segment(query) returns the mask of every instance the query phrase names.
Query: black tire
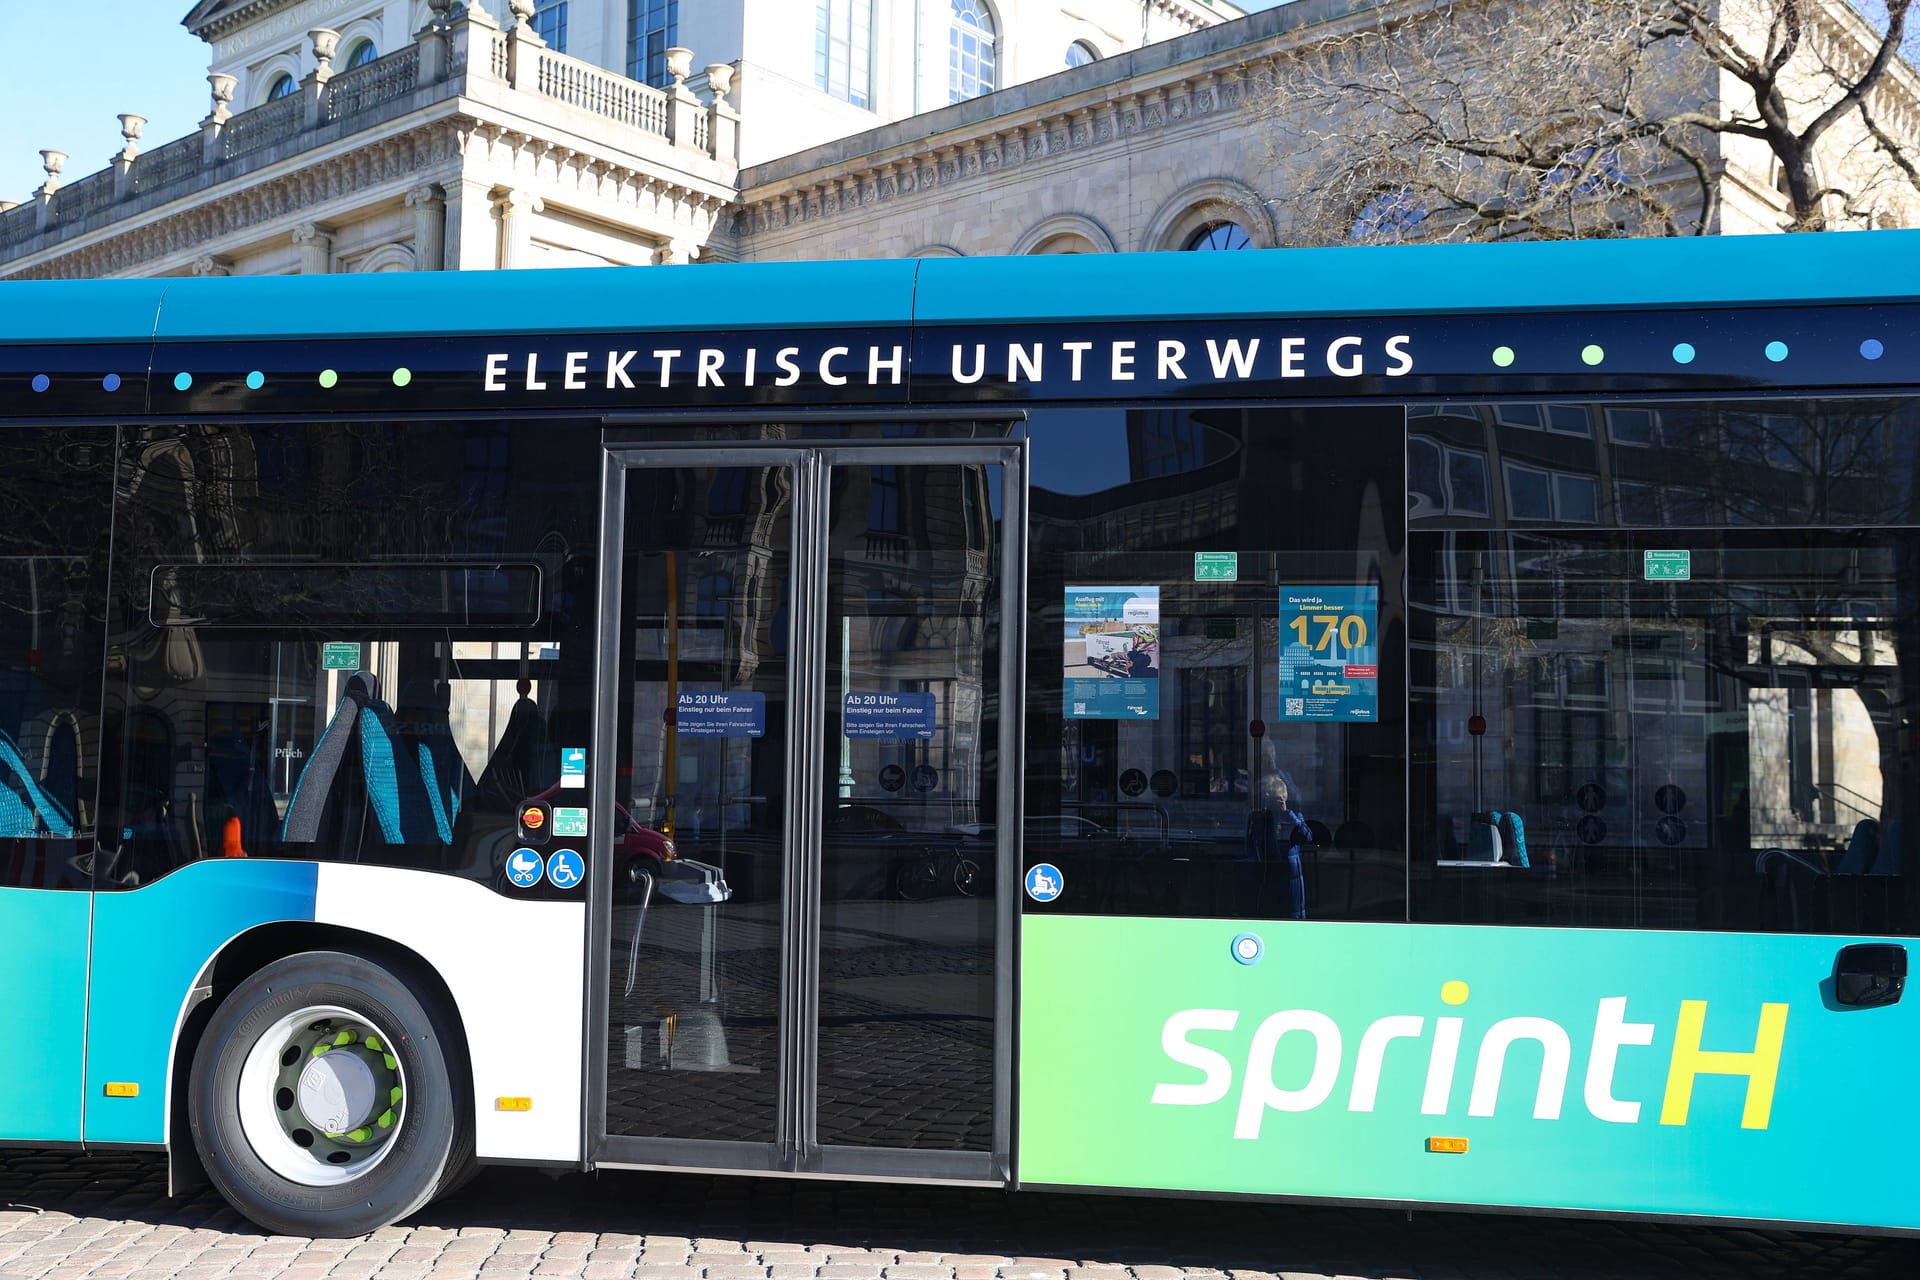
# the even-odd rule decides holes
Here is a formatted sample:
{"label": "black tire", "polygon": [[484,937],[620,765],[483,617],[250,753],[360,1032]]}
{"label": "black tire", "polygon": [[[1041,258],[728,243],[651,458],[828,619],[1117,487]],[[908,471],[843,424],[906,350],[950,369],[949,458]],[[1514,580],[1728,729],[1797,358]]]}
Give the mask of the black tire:
{"label": "black tire", "polygon": [[[469,1176],[473,1163],[471,1110],[454,1019],[442,1002],[376,961],[345,952],[307,952],[274,962],[242,981],[217,1007],[196,1049],[188,1091],[189,1124],[197,1151],[212,1183],[239,1212],[270,1231],[289,1235],[336,1238],[363,1235],[404,1217]],[[286,1037],[288,1020],[315,1009],[345,1011],[341,1026],[357,1021],[380,1030],[404,1084],[404,1107],[376,1154],[348,1172],[330,1171],[316,1158],[309,1170],[296,1157],[301,1115],[284,1101],[289,1090],[268,1091],[271,1101],[251,1100],[247,1112],[256,1134],[269,1132],[260,1117],[265,1106],[283,1128],[294,1124],[292,1139],[251,1141],[241,1102],[242,1077],[253,1055],[253,1092],[259,1092],[259,1061],[296,1062],[297,1054],[276,1055],[271,1045]],[[316,1185],[328,1177],[348,1180]]]}

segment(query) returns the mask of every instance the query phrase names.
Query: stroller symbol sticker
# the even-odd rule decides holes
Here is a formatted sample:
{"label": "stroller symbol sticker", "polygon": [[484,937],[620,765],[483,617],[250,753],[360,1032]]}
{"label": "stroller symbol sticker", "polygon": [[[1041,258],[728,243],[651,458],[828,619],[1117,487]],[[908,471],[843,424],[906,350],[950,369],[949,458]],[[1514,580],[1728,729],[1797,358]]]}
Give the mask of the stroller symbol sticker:
{"label": "stroller symbol sticker", "polygon": [[506,874],[510,883],[517,887],[528,888],[537,886],[543,878],[545,865],[541,855],[531,848],[519,848],[509,855],[506,864]]}
{"label": "stroller symbol sticker", "polygon": [[1057,867],[1047,863],[1040,863],[1029,869],[1025,881],[1025,891],[1035,902],[1046,903],[1057,899],[1063,891],[1064,879]]}

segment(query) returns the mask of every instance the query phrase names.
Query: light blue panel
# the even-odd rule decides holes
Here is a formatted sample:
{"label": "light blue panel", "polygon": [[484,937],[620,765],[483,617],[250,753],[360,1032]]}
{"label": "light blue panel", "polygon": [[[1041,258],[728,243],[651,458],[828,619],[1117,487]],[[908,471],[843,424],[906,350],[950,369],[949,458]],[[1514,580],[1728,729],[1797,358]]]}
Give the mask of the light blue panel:
{"label": "light blue panel", "polygon": [[163,341],[306,336],[302,329],[337,338],[456,336],[503,332],[530,334],[686,330],[845,327],[906,324],[910,317],[916,264],[911,261],[848,262],[626,268],[193,279],[172,281],[161,310],[158,337]]}
{"label": "light blue panel", "polygon": [[151,341],[161,300],[170,282],[157,280],[62,282],[25,281],[11,282],[0,294],[0,344],[29,343],[67,343],[76,344]]}
{"label": "light blue panel", "polygon": [[[86,1064],[87,1142],[159,1143],[165,1140],[166,1085],[173,1036],[184,998],[210,957],[233,936],[265,922],[313,920],[318,869],[315,863],[245,859],[214,859],[192,863],[141,889],[97,894]],[[138,1098],[106,1098],[103,1092],[107,1081],[138,1083]]]}
{"label": "light blue panel", "polygon": [[81,1135],[81,1076],[85,1012],[89,894],[83,891],[0,888],[0,1024],[14,1032],[7,1060],[6,1087],[0,1090],[0,1140],[77,1141]]}
{"label": "light blue panel", "polygon": [[914,317],[919,325],[1338,315],[1825,303],[1920,299],[1920,231],[1464,245],[1378,246],[1260,251],[1106,255],[1042,255],[1028,258],[931,259],[921,262]]}

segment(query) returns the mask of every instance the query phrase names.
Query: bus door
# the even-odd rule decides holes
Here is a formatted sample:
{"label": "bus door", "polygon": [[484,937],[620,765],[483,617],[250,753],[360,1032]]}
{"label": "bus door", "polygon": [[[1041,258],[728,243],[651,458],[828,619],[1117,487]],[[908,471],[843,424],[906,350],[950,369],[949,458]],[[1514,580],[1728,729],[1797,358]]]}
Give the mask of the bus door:
{"label": "bus door", "polygon": [[[571,776],[591,788],[594,909],[589,1146],[597,1163],[995,1182],[1007,1178],[1012,886],[1017,809],[1024,460],[1020,445],[906,442],[822,447],[609,448],[605,470],[599,708],[591,759]],[[587,820],[560,800],[556,832]]]}

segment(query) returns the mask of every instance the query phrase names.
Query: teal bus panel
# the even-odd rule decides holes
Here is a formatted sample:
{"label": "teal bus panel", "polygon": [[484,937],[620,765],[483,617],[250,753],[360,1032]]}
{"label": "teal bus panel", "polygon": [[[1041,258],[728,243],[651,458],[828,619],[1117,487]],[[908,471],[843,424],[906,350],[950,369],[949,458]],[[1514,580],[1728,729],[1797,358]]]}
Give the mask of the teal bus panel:
{"label": "teal bus panel", "polygon": [[82,1063],[86,998],[89,894],[82,891],[0,888],[0,1024],[11,1030],[6,1088],[0,1091],[0,1140],[62,1142],[79,1141],[82,1127]]}
{"label": "teal bus panel", "polygon": [[1920,1227],[1910,1171],[1920,1129],[1908,1077],[1920,1048],[1920,999],[1870,1009],[1836,1004],[1831,981],[1842,937],[1301,922],[1244,922],[1029,915],[1023,920],[1018,1176],[1025,1183],[1602,1211],[1904,1228]]}
{"label": "teal bus panel", "polygon": [[[191,863],[142,888],[97,894],[91,996],[87,1006],[86,1141],[157,1144],[166,1140],[166,1102],[171,1049],[185,999],[208,960],[233,937],[262,923],[313,920],[318,866],[309,862],[238,859],[212,859]],[[107,1082],[138,1084],[137,1097],[105,1097]]]}

